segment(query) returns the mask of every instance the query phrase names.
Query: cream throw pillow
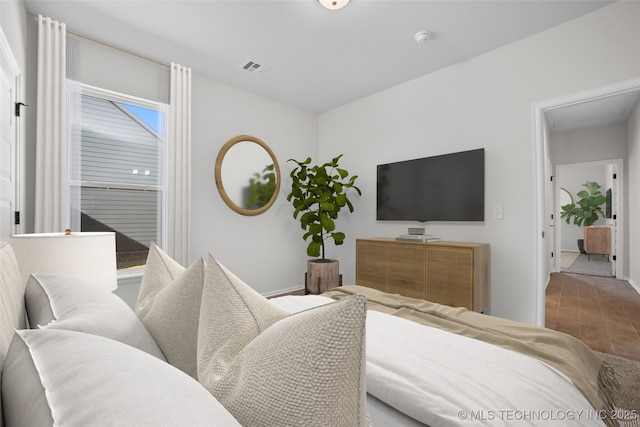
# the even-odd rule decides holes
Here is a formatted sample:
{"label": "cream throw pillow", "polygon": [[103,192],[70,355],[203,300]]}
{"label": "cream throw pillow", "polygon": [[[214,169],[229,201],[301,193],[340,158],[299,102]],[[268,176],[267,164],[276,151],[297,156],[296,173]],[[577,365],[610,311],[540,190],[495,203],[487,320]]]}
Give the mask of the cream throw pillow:
{"label": "cream throw pillow", "polygon": [[152,243],[150,247],[147,261],[135,309],[136,313],[158,345],[169,363],[196,379],[197,365],[196,357],[197,347],[198,325],[204,278],[204,260],[200,258],[186,269]]}
{"label": "cream throw pillow", "polygon": [[350,426],[366,426],[365,345],[366,298],[355,296],[289,316],[284,312],[241,281],[210,256],[207,266],[198,339],[198,379],[234,416],[245,427],[286,426]]}
{"label": "cream throw pillow", "polygon": [[159,347],[143,324],[130,308],[120,297],[105,289],[95,287],[91,284],[75,278],[49,274],[32,273],[28,280],[24,297],[31,328],[71,330],[103,336],[130,345],[166,361]]}
{"label": "cream throw pillow", "polygon": [[241,427],[225,408],[195,380],[174,367],[144,352],[114,340],[95,335],[73,331],[47,329],[16,331],[8,353],[1,380],[5,405],[4,418],[7,426],[164,426]]}
{"label": "cream throw pillow", "polygon": [[225,374],[236,355],[257,336],[274,323],[288,316],[288,312],[276,306],[243,282],[210,255],[207,264],[205,282],[202,294],[202,304],[198,332],[198,380],[213,384]]}

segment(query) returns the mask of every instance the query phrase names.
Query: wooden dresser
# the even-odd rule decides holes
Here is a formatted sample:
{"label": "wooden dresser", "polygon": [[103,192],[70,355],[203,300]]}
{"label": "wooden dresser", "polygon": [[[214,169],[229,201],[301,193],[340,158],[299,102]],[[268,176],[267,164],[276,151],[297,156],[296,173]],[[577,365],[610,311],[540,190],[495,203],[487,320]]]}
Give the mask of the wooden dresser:
{"label": "wooden dresser", "polygon": [[356,284],[410,297],[423,299],[451,306],[465,307],[473,311],[482,312],[488,307],[490,295],[490,244],[439,241],[427,243],[398,241],[388,238],[356,239]]}
{"label": "wooden dresser", "polygon": [[595,254],[605,255],[609,256],[611,252],[611,228],[607,226],[584,226],[584,248],[588,255]]}

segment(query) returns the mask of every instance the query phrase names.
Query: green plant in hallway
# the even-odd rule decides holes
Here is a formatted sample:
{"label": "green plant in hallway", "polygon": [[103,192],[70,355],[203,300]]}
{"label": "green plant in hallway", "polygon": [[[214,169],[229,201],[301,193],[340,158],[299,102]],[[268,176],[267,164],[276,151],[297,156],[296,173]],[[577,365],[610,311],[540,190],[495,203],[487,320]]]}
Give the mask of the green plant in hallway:
{"label": "green plant in hallway", "polygon": [[606,201],[606,197],[600,191],[601,186],[597,182],[587,181],[583,186],[587,190],[581,190],[576,194],[581,199],[576,203],[572,203],[562,206],[561,217],[565,219],[567,224],[571,224],[572,219],[574,225],[581,226],[592,226],[601,216],[605,217],[602,208]]}

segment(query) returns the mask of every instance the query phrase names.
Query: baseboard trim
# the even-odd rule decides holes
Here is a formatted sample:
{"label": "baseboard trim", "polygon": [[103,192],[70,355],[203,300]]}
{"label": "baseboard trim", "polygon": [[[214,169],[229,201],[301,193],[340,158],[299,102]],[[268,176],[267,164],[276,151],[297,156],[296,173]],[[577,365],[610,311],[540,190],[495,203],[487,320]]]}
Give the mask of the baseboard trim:
{"label": "baseboard trim", "polygon": [[639,285],[632,280],[628,279],[629,284],[640,294],[640,285]]}
{"label": "baseboard trim", "polygon": [[269,298],[285,295],[296,293],[300,293],[300,295],[304,295],[304,287],[294,286],[296,287],[292,287],[278,290],[266,293],[263,294],[264,297]]}

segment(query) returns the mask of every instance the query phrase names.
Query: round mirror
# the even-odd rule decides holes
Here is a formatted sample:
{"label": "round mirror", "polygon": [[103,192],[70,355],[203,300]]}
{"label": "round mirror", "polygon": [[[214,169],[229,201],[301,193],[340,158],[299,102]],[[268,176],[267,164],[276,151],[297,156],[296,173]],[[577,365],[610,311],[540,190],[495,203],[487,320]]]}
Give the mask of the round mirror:
{"label": "round mirror", "polygon": [[215,175],[216,185],[221,196],[227,205],[233,210],[244,215],[257,215],[264,212],[274,203],[279,191],[281,177],[278,162],[272,150],[261,140],[255,137],[247,135],[239,135],[226,142],[218,154],[215,165]]}
{"label": "round mirror", "polygon": [[564,206],[568,204],[573,204],[573,198],[570,192],[564,188],[560,187],[560,207]]}

